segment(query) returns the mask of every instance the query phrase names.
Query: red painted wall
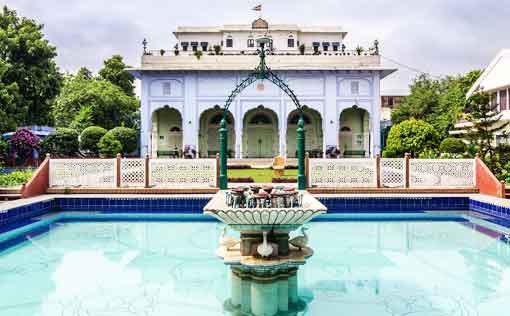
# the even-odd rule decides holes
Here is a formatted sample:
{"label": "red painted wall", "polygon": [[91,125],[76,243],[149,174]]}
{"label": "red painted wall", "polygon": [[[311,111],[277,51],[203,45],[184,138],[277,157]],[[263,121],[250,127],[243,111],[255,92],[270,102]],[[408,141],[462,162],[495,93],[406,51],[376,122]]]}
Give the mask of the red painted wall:
{"label": "red painted wall", "polygon": [[23,186],[21,194],[22,198],[28,198],[37,196],[46,193],[49,186],[49,165],[50,159],[48,156],[39,167],[36,171],[33,176],[28,183]]}
{"label": "red painted wall", "polygon": [[476,185],[479,190],[479,193],[492,196],[499,197],[504,197],[505,192],[504,191],[504,186],[500,182],[489,169],[479,157],[475,158],[476,168]]}

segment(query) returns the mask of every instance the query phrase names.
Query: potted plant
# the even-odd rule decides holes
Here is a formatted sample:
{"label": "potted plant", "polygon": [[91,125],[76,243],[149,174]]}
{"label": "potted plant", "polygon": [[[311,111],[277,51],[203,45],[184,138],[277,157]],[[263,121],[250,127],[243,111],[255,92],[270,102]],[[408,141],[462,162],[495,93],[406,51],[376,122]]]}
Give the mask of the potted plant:
{"label": "potted plant", "polygon": [[358,56],[363,55],[361,54],[365,51],[364,50],[361,46],[357,46],[355,50],[356,50],[357,55],[360,55]]}
{"label": "potted plant", "polygon": [[203,54],[204,53],[200,50],[196,50],[194,53],[194,56],[199,60],[200,60]]}
{"label": "potted plant", "polygon": [[163,56],[164,56],[165,52],[165,50],[164,49],[160,49],[160,55]]}
{"label": "potted plant", "polygon": [[305,54],[305,48],[306,50],[305,44],[301,44],[299,47],[300,54],[303,55]]}
{"label": "potted plant", "polygon": [[214,54],[213,50],[210,46],[208,50],[208,55],[214,55]]}
{"label": "potted plant", "polygon": [[216,55],[220,55],[221,50],[221,46],[219,45],[214,45],[214,50]]}

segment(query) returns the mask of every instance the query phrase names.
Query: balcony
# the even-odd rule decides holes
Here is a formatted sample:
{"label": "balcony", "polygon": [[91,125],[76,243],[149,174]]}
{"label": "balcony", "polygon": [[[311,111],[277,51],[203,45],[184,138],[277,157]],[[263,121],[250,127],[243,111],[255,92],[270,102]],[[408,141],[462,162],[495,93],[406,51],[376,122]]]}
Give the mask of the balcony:
{"label": "balcony", "polygon": [[[205,54],[199,57],[195,56],[191,53],[175,55],[168,53],[161,54],[157,51],[152,54],[143,54],[142,59],[141,70],[223,70],[227,71],[251,70],[259,63],[259,57],[253,53],[249,55],[245,54],[233,54],[213,55]],[[267,56],[267,62],[270,68],[274,70],[386,70],[381,67],[380,55],[375,55],[363,54],[359,55],[351,51],[332,53],[318,55],[308,54],[274,54]]]}

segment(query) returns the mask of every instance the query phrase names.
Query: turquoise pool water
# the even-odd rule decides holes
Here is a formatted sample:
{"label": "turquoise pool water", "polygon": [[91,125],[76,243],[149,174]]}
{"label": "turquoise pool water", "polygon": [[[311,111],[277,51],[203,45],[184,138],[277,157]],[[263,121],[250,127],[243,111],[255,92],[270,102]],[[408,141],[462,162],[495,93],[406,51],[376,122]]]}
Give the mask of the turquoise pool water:
{"label": "turquoise pool water", "polygon": [[[115,315],[230,315],[223,309],[223,302],[230,296],[229,269],[214,255],[221,224],[213,222],[190,222],[120,221],[116,222],[80,222],[54,223],[50,231],[0,253],[0,315],[96,316]],[[316,222],[308,224],[311,243],[316,253],[299,272],[300,297],[309,304],[300,315],[451,316],[478,316],[507,315],[510,298],[510,245],[471,229],[469,222],[421,221],[401,221],[361,222],[343,221],[339,222]]]}

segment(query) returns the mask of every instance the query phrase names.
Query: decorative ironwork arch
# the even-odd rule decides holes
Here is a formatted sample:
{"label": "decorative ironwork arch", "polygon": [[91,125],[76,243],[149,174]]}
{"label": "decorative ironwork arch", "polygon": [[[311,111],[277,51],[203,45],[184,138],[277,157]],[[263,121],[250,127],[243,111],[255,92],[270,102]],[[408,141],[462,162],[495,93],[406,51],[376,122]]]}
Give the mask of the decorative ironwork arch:
{"label": "decorative ironwork arch", "polygon": [[227,189],[228,184],[227,167],[227,116],[229,112],[229,107],[240,93],[249,86],[258,80],[267,80],[273,83],[281,90],[292,100],[296,107],[300,112],[300,117],[298,122],[297,135],[298,169],[298,188],[302,190],[306,189],[306,182],[304,162],[304,151],[305,135],[303,113],[303,107],[292,89],[275,73],[266,65],[266,55],[272,51],[271,44],[269,49],[264,48],[266,44],[270,44],[272,40],[268,38],[262,38],[258,40],[260,47],[257,52],[260,59],[259,64],[247,77],[238,84],[228,97],[223,108],[223,116],[220,125],[220,189]]}

